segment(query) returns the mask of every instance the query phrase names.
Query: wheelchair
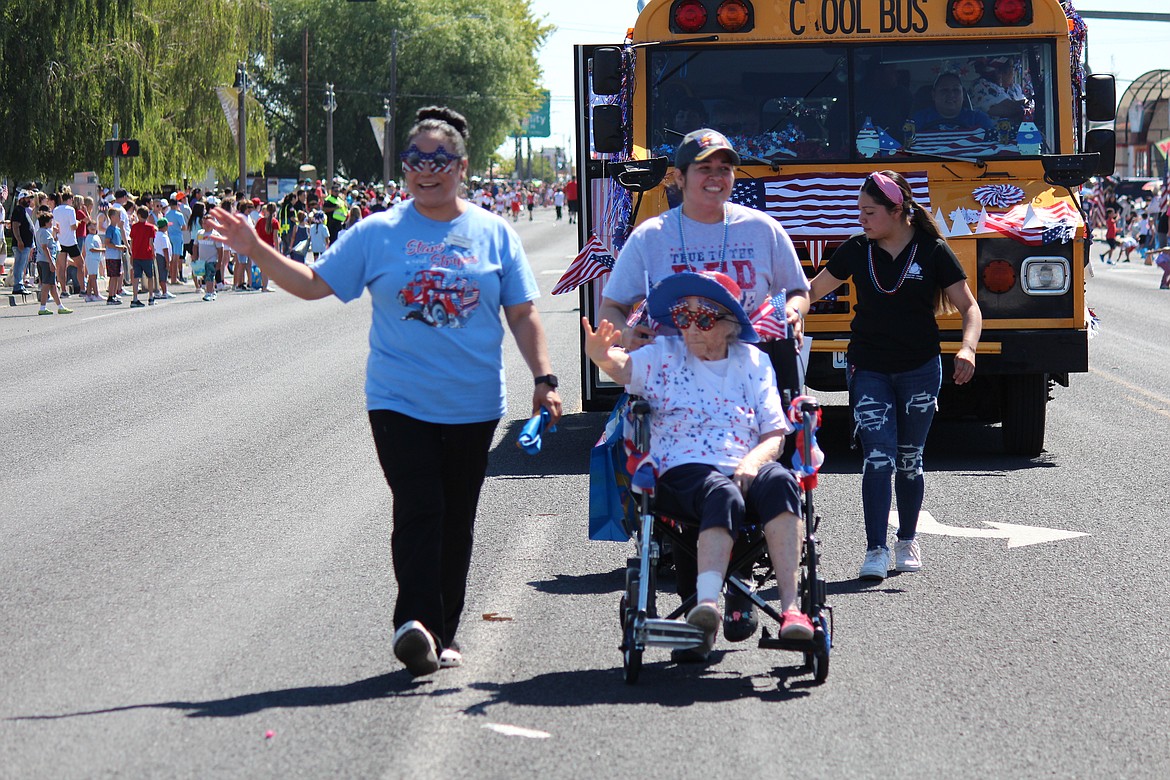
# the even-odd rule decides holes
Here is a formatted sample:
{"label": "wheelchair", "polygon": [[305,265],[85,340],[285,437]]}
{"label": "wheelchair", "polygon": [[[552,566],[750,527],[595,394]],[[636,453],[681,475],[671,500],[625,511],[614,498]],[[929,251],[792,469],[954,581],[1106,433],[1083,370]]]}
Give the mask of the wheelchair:
{"label": "wheelchair", "polygon": [[[700,647],[704,642],[703,630],[680,619],[697,603],[694,594],[663,618],[657,614],[657,576],[664,549],[669,547],[674,555],[696,555],[694,548],[686,542],[676,522],[655,513],[653,487],[635,473],[632,487],[639,504],[637,527],[630,529],[637,548],[637,557],[627,559],[625,589],[618,606],[622,629],[621,649],[625,682],[632,685],[639,680],[645,650],[653,646],[679,650]],[[812,639],[784,639],[779,636],[782,615],[759,595],[773,575],[761,526],[745,526],[732,555],[724,582],[724,592],[735,592],[752,602],[758,611],[775,622],[776,637],[761,619],[758,647],[802,653],[804,673],[811,673],[815,685],[827,680],[833,633],[832,607],[826,603],[826,583],[818,574],[819,554],[816,534],[821,518],[815,513],[812,490],[816,480],[807,476],[801,480],[804,530],[798,585],[799,608],[813,622],[814,632]],[[792,402],[800,442],[798,463],[813,464],[813,442],[820,409],[814,398],[798,397]],[[639,398],[631,404],[632,446],[639,453],[649,453],[650,436],[650,403]]]}

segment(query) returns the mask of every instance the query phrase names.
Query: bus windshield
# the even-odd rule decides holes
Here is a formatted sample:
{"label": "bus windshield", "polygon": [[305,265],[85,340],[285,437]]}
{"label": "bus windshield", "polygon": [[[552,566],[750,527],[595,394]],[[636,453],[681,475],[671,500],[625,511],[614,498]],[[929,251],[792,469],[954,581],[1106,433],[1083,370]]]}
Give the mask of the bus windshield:
{"label": "bus windshield", "polygon": [[709,126],[726,134],[748,164],[859,162],[870,158],[911,159],[915,157],[1015,158],[1060,152],[1054,94],[1055,47],[1051,41],[996,41],[858,46],[678,46],[652,48],[648,54],[650,75],[649,138],[653,154],[670,156],[683,136],[691,130]]}

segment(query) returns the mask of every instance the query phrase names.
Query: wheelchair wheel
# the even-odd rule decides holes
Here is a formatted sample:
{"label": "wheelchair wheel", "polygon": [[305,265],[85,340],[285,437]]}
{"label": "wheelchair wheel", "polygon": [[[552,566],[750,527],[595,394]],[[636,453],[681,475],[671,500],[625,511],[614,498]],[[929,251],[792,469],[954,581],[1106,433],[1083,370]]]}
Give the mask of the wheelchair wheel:
{"label": "wheelchair wheel", "polygon": [[829,670],[829,659],[831,642],[829,634],[827,621],[822,613],[816,620],[817,628],[813,641],[817,644],[815,651],[804,653],[805,663],[805,668],[813,674],[813,683],[818,685],[824,683],[828,676]]}
{"label": "wheelchair wheel", "polygon": [[635,648],[634,616],[631,616],[626,622],[623,639],[623,677],[626,683],[632,685],[637,682],[641,670],[643,650]]}

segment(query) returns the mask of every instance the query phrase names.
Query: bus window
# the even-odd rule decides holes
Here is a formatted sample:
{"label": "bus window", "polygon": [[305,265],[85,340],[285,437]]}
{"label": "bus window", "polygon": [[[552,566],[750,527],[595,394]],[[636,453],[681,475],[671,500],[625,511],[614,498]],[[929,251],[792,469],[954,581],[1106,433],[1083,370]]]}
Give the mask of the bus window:
{"label": "bus window", "polygon": [[693,48],[669,47],[650,52],[651,94],[649,113],[651,147],[655,154],[671,156],[684,134],[706,125],[726,134],[747,163],[850,159],[852,153],[847,109],[848,54],[842,47],[796,47],[784,50],[743,46]]}
{"label": "bus window", "polygon": [[982,158],[1009,158],[1059,152],[1053,94],[1054,49],[1050,43],[1005,41],[992,43],[866,47],[855,54],[859,74],[854,125],[857,153],[863,157],[931,155],[946,155]]}
{"label": "bus window", "polygon": [[710,126],[726,134],[747,163],[853,162],[874,157],[907,158],[936,155],[991,159],[1059,153],[1054,94],[1055,49],[1051,42],[1003,41],[973,44],[951,42],[845,48],[840,46],[772,48],[745,46],[666,47],[650,50],[649,140],[654,154],[670,157],[686,132]]}

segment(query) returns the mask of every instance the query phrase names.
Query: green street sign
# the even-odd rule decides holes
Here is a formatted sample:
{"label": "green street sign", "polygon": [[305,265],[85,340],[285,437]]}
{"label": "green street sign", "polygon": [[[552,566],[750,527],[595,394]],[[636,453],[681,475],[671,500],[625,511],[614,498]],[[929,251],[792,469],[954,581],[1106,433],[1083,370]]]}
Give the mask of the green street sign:
{"label": "green street sign", "polygon": [[533,111],[521,122],[520,137],[531,137],[546,138],[551,136],[550,101],[550,92],[542,89],[542,103],[537,109]]}

